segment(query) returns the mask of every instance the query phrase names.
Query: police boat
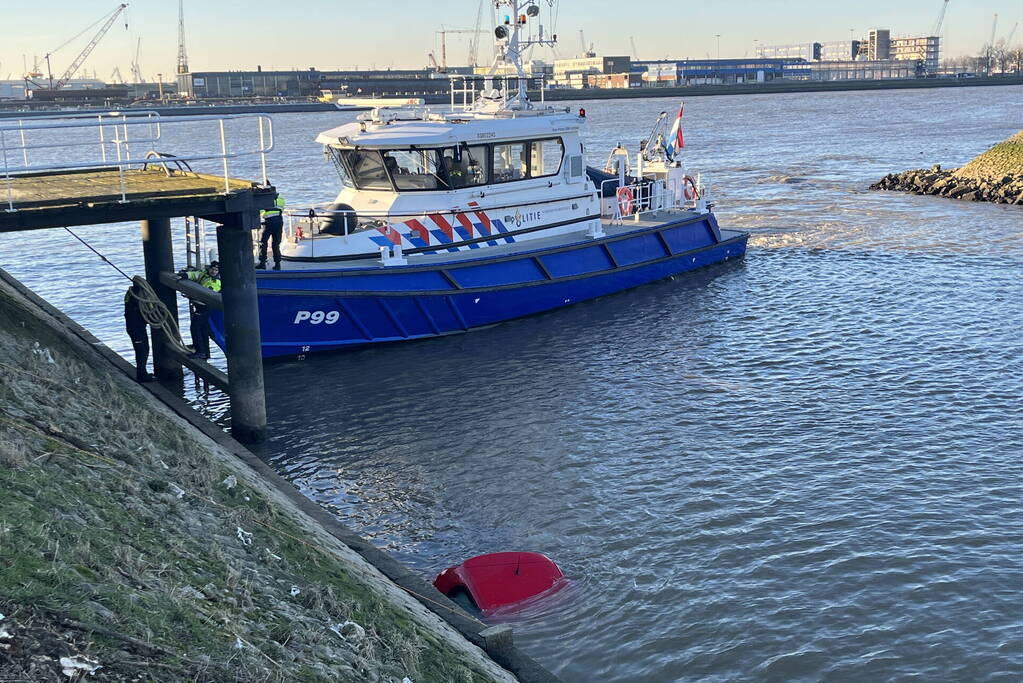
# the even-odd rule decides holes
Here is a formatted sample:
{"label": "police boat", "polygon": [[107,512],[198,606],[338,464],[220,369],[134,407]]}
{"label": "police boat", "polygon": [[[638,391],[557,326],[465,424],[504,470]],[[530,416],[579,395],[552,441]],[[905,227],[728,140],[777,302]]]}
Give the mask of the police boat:
{"label": "police boat", "polygon": [[[257,272],[263,357],[298,356],[370,344],[427,338],[462,332],[588,300],[744,255],[749,234],[720,228],[700,178],[688,174],[680,158],[683,143],[680,115],[661,114],[631,165],[629,151],[616,147],[603,170],[585,166],[585,110],[575,112],[528,99],[520,55],[530,45],[553,45],[539,21],[540,8],[528,0],[494,0],[509,13],[495,31],[500,53],[480,89],[472,79],[452,80],[450,109],[378,108],[345,125],[322,132],[318,137],[344,186],[330,205],[286,210],[285,270]],[[221,319],[212,319],[215,339],[223,341]],[[498,71],[518,76],[499,79]]]}

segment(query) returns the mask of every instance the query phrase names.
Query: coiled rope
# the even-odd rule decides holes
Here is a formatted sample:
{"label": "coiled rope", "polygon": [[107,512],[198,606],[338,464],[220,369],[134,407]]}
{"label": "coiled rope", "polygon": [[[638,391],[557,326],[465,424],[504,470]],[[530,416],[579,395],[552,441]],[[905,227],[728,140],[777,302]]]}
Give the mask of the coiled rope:
{"label": "coiled rope", "polygon": [[158,297],[146,279],[140,276],[132,277],[133,286],[127,294],[137,301],[142,316],[153,329],[159,329],[163,331],[172,346],[185,353],[191,353],[193,349],[185,345],[182,341],[178,324],[165,305]]}
{"label": "coiled rope", "polygon": [[[69,228],[65,227],[66,231],[127,279],[131,280],[134,286],[129,290],[129,295],[138,302],[140,311],[143,317],[152,328],[162,330],[172,346],[185,353],[192,353],[193,349],[183,343],[177,322],[166,306],[158,297],[147,280],[140,276],[130,277],[114,263]],[[136,288],[140,290],[142,294],[136,294]]]}

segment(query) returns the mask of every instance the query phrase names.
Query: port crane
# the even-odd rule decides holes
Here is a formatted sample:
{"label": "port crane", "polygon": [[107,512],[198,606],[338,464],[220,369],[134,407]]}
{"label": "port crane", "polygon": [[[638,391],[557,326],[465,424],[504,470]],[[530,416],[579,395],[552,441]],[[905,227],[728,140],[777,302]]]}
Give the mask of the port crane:
{"label": "port crane", "polygon": [[[118,5],[112,13],[103,17],[73,37],[45,55],[49,85],[49,89],[58,89],[64,86],[74,75],[123,11],[129,6],[126,2]],[[53,54],[73,41],[100,22],[104,23],[90,41],[76,57],[71,64],[55,82],[52,74],[50,58]]]}
{"label": "port crane", "polygon": [[941,37],[941,29],[945,18],[949,0],[943,0],[942,7],[931,35]]}
{"label": "port crane", "polygon": [[456,29],[444,28],[442,25],[441,29],[435,32],[441,37],[441,58],[439,72],[444,74],[447,70],[446,49],[446,35],[450,33],[455,34],[469,34],[473,36],[470,42],[469,59],[469,66],[476,67],[476,55],[477,35],[483,32],[479,28],[475,29]]}

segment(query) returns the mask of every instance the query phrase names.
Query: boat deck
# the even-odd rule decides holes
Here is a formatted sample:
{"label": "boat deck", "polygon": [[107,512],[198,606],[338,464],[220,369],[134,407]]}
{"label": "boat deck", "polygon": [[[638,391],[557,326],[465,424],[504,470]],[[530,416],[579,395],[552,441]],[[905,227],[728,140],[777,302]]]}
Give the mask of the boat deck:
{"label": "boat deck", "polygon": [[[410,254],[406,256],[409,265],[435,265],[441,263],[465,262],[484,257],[491,258],[574,244],[585,238],[585,230],[485,247],[483,251],[477,249],[429,254]],[[645,215],[639,220],[628,219],[623,221],[602,220],[603,231],[611,238],[637,231],[680,222],[695,218],[702,215],[695,211],[677,211],[673,212],[653,212]],[[379,256],[363,259],[311,261],[290,261],[285,258],[283,271],[267,273],[267,277],[298,271],[311,271],[337,269],[372,268],[382,267]],[[739,231],[722,230],[722,238],[726,239],[740,235]]]}

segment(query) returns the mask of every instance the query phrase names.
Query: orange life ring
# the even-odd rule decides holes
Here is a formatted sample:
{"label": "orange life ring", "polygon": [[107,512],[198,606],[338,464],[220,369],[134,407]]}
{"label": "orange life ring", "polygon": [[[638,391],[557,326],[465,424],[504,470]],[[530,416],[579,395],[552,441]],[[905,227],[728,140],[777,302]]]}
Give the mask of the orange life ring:
{"label": "orange life ring", "polygon": [[683,182],[683,190],[684,196],[687,201],[699,198],[700,195],[696,185],[695,179],[689,175],[685,175]]}
{"label": "orange life ring", "polygon": [[616,193],[619,208],[621,215],[632,215],[634,208],[634,195],[629,187],[620,187]]}

